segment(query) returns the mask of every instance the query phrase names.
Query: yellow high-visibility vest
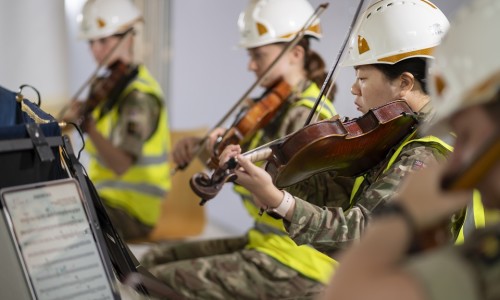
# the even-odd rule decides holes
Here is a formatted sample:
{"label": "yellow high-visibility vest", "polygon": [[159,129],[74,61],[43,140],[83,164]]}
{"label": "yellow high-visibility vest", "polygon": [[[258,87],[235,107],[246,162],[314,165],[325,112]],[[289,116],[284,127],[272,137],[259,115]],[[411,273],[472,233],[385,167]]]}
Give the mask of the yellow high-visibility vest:
{"label": "yellow high-visibility vest", "polygon": [[[489,215],[488,220],[494,221],[499,219],[500,213],[493,211],[489,212],[485,210],[482,204],[480,193],[475,189],[473,196],[473,201],[467,206],[465,218],[455,242],[457,244],[463,243],[465,234],[464,233],[468,233],[475,229],[484,227],[487,222],[485,220],[487,219],[486,215]],[[384,171],[385,172],[391,167],[405,146],[413,142],[428,143],[436,143],[448,151],[453,151],[453,147],[437,137],[430,136],[414,139],[409,138],[413,135],[410,135],[405,142],[402,143],[391,157]],[[351,206],[354,205],[353,199],[362,183],[364,180],[364,176],[360,176],[356,179],[351,196]],[[471,215],[470,211],[474,211]]]}
{"label": "yellow high-visibility vest", "polygon": [[[125,98],[129,93],[135,90],[152,95],[157,98],[162,108],[159,116],[159,120],[155,133],[143,144],[141,156],[136,161],[125,173],[119,176],[100,162],[95,147],[91,141],[87,142],[86,148],[90,155],[89,170],[89,175],[96,187],[100,196],[105,200],[107,205],[123,209],[145,224],[153,226],[156,222],[160,213],[160,205],[171,186],[169,167],[167,158],[170,150],[170,134],[168,128],[167,112],[162,103],[162,92],[159,85],[144,66],[139,66],[138,75],[120,94],[118,102]],[[118,105],[114,105],[111,110],[99,119],[97,119],[102,109],[101,105],[94,110],[93,114],[97,121],[96,126],[98,131],[105,137],[109,139],[112,131],[119,119]]]}
{"label": "yellow high-visibility vest", "polygon": [[[259,216],[258,209],[251,200],[251,195],[246,189],[236,184],[233,189],[242,196],[245,207],[249,213],[255,220],[255,226],[248,232],[249,242],[246,247],[267,254],[280,262],[307,277],[322,283],[327,284],[334,270],[338,264],[335,260],[309,246],[305,245],[298,246],[288,235],[285,230],[282,220],[275,219],[266,214]],[[301,93],[301,99],[291,106],[304,106],[310,108],[314,105],[314,102],[319,94],[319,88],[313,83]],[[320,118],[325,119],[330,118],[336,114],[335,110],[330,101],[326,101],[324,106],[320,109]],[[262,133],[257,133],[251,142],[250,149],[254,147],[259,143]]]}

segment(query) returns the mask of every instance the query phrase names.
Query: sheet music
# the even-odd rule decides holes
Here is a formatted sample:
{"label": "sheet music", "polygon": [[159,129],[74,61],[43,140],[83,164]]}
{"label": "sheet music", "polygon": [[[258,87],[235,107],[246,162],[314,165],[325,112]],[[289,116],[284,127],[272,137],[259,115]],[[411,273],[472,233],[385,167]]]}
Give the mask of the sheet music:
{"label": "sheet music", "polygon": [[4,200],[20,250],[34,290],[38,299],[49,300],[83,299],[110,300],[114,299],[95,240],[82,204],[80,193],[74,180],[68,179],[58,184],[7,192],[3,194]]}

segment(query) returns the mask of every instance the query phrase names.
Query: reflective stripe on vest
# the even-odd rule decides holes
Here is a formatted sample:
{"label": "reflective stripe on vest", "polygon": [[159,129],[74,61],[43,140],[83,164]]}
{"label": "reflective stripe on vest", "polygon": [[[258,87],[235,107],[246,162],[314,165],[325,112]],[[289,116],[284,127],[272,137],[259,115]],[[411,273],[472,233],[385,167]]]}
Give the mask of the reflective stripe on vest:
{"label": "reflective stripe on vest", "polygon": [[[474,190],[473,197],[473,201],[468,205],[464,222],[461,227],[459,234],[455,242],[458,244],[464,242],[464,236],[467,236],[473,229],[484,227],[485,223],[485,211],[482,204],[480,193]],[[413,135],[412,133],[399,147],[392,156],[383,172],[385,172],[392,166],[405,146],[413,142],[430,143],[437,143],[450,152],[453,151],[453,147],[437,137],[431,136],[415,139],[411,139]],[[354,205],[353,200],[356,193],[364,180],[363,175],[356,178],[351,196],[351,206]],[[473,210],[473,214],[469,213]]]}
{"label": "reflective stripe on vest", "polygon": [[[166,109],[163,107],[160,113],[157,129],[153,134],[143,145],[142,154],[132,166],[122,175],[118,176],[110,169],[105,166],[97,155],[96,149],[89,139],[86,148],[91,157],[89,164],[89,174],[100,195],[109,206],[122,208],[145,224],[153,226],[159,216],[161,202],[171,186],[168,158],[168,154],[170,150],[170,139]],[[161,88],[144,67],[139,65],[139,72],[137,76],[124,90],[121,94],[118,102],[125,98],[129,93],[135,90],[152,95],[161,101],[162,97]],[[114,106],[110,111],[97,121],[97,130],[105,137],[109,139],[112,130],[116,125],[119,118],[118,105]],[[94,116],[99,116],[101,107],[99,107],[93,111]]]}
{"label": "reflective stripe on vest", "polygon": [[[234,190],[242,196],[244,205],[248,212],[255,219],[255,226],[248,233],[249,241],[247,248],[256,250],[260,252],[265,253],[287,266],[307,277],[322,283],[327,284],[338,263],[330,257],[306,245],[299,246],[289,237],[284,228],[283,221],[275,219],[266,214],[259,216],[259,209],[255,206],[251,200],[252,196],[250,192],[241,186],[234,184]],[[319,88],[314,84],[312,84],[301,93],[301,99],[293,104],[293,106],[300,105],[310,108],[312,108],[314,101],[319,93]],[[320,110],[322,118],[329,118],[335,114],[335,110],[332,104],[328,100],[327,105]],[[257,133],[250,143],[251,149],[259,145],[262,134]]]}
{"label": "reflective stripe on vest", "polygon": [[[386,167],[383,172],[384,173],[392,166],[404,148],[409,144],[414,142],[427,143],[436,143],[440,145],[448,151],[453,151],[453,147],[448,144],[442,140],[436,137],[432,136],[428,136],[416,139],[413,138],[416,132],[411,133],[413,134],[408,135],[405,139],[393,154],[390,159]],[[358,176],[355,181],[351,194],[350,199],[350,205],[352,206],[356,203],[353,203],[354,198],[356,195],[364,180],[364,176]]]}
{"label": "reflective stripe on vest", "polygon": [[[294,107],[299,106],[303,106],[312,109],[320,92],[320,90],[316,84],[310,84],[301,94],[301,99],[291,105]],[[330,100],[322,101],[322,102],[318,107],[320,114],[320,119],[329,119],[336,115],[337,113],[333,105]],[[325,99],[325,97],[322,98]]]}
{"label": "reflective stripe on vest", "polygon": [[[466,210],[466,217],[455,242],[456,243],[460,243],[464,241],[464,237],[468,236],[468,233],[472,232],[475,229],[484,227],[485,223],[485,211],[483,207],[480,193],[478,191],[474,191],[473,196],[473,201],[471,201],[472,205],[469,205]],[[453,151],[453,147],[436,137],[431,136],[427,136],[422,138],[406,141],[396,152],[391,159],[388,166],[384,171],[384,172],[388,170],[389,166],[393,164],[397,156],[401,152],[403,147],[412,142],[434,143],[438,143],[449,151]],[[469,214],[472,209],[473,214]]]}
{"label": "reflective stripe on vest", "polygon": [[265,253],[287,266],[307,277],[327,285],[332,274],[338,263],[330,257],[322,253],[307,245],[298,246],[288,235],[285,230],[282,220],[275,219],[266,214],[259,216],[257,207],[248,199],[244,199],[244,206],[250,214],[255,220],[255,226],[248,233],[249,242],[246,248],[250,249],[254,249],[260,252]]}

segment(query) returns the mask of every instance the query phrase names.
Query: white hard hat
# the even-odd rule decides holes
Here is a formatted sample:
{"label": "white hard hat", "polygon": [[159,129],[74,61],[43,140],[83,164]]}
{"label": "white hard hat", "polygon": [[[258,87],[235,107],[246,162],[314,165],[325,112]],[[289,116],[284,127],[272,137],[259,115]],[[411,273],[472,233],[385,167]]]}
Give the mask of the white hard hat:
{"label": "white hard hat", "polygon": [[353,31],[349,46],[349,52],[342,66],[356,66],[370,64],[394,64],[404,59],[415,57],[432,58],[432,50],[438,44],[450,25],[446,17],[437,6],[427,0],[382,0],[371,5],[362,16],[359,24]]}
{"label": "white hard hat", "polygon": [[130,0],[88,0],[84,5],[81,14],[78,16],[77,20],[79,24],[80,38],[89,40],[101,38],[125,32],[133,26],[138,21],[142,18],[140,11],[136,8]]}
{"label": "white hard hat", "polygon": [[500,27],[500,0],[477,0],[460,10],[453,22],[449,31],[445,36],[440,46],[436,48],[434,61],[429,68],[429,83],[431,98],[435,103],[436,111],[435,121],[439,121],[464,108],[488,102],[492,100],[500,87],[500,60],[498,56],[500,52],[500,41],[497,31]]}
{"label": "white hard hat", "polygon": [[[246,48],[252,48],[279,42],[287,42],[293,39],[295,34],[298,33],[313,14],[314,10],[311,5],[307,0],[251,0],[249,6],[239,15],[238,24],[241,36],[239,46]],[[318,18],[310,27],[306,29],[305,35],[320,38],[321,36],[320,22]]]}

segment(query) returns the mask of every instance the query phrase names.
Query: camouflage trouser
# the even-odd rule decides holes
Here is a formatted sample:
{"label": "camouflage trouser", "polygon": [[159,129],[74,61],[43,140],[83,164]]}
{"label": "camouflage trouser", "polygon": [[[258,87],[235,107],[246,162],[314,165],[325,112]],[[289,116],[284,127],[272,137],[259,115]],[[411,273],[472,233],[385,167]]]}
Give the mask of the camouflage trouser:
{"label": "camouflage trouser", "polygon": [[302,276],[294,270],[282,264],[264,253],[244,248],[248,242],[246,237],[240,238],[211,240],[171,245],[159,245],[155,247],[143,257],[142,264],[150,270],[152,274],[176,291],[189,299],[311,299],[317,297],[325,285]]}
{"label": "camouflage trouser", "polygon": [[151,231],[152,231],[153,227],[144,224],[137,219],[133,217],[122,209],[118,208],[111,207],[107,205],[104,205],[106,211],[113,226],[123,239],[127,241],[146,238]]}

